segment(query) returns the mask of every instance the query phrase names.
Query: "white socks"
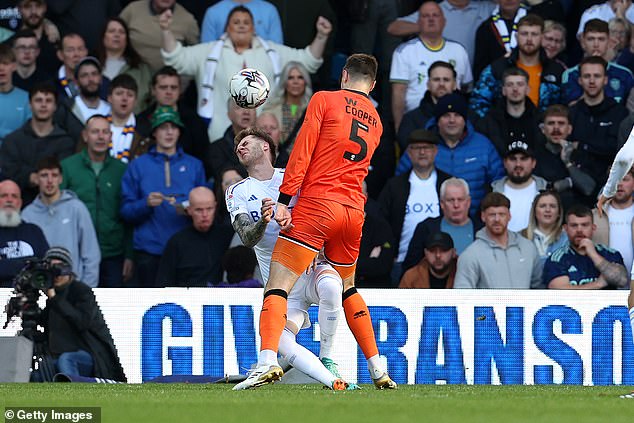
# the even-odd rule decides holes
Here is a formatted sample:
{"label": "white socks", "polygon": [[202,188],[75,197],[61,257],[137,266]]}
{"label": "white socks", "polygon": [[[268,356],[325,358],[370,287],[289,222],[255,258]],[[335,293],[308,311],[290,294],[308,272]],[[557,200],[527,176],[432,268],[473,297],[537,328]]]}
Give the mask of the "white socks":
{"label": "white socks", "polygon": [[301,345],[297,344],[295,336],[291,331],[285,328],[280,339],[279,350],[280,353],[292,366],[328,387],[331,388],[333,383],[336,379],[323,365],[319,359],[310,351]]}
{"label": "white socks", "polygon": [[378,354],[371,357],[367,360],[369,372],[370,372],[372,379],[377,379],[381,377],[385,372],[382,365],[380,356]]}
{"label": "white socks", "polygon": [[325,357],[331,358],[335,335],[342,309],[342,286],[340,281],[330,276],[322,276],[317,284],[317,288],[319,299],[318,321],[320,330],[320,347],[319,358]]}
{"label": "white socks", "polygon": [[269,350],[261,350],[258,357],[258,366],[267,365],[278,365],[277,357],[277,353],[275,351]]}

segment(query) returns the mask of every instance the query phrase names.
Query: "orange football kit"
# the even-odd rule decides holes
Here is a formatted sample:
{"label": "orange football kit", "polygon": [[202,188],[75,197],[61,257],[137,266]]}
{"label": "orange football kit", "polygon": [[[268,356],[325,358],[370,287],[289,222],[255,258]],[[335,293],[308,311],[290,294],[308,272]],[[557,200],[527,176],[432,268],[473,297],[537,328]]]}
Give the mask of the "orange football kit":
{"label": "orange football kit", "polygon": [[[279,203],[288,204],[294,195],[299,194],[292,215],[293,228],[280,233],[272,255],[272,261],[277,261],[299,276],[308,267],[322,246],[326,257],[343,279],[353,276],[358,255],[364,218],[365,197],[362,192],[362,183],[367,174],[371,158],[379,143],[383,128],[378,113],[367,95],[358,91],[340,90],[333,92],[320,91],[314,95],[309,103],[304,121],[290,156],[278,199]],[[343,306],[347,322],[366,358],[378,355],[372,323],[367,306],[354,287],[344,292]],[[260,321],[261,349],[276,351],[285,322],[286,300],[282,293],[269,291],[265,296]]]}
{"label": "orange football kit", "polygon": [[379,143],[382,132],[382,124],[374,106],[365,94],[355,91],[342,90],[333,92],[322,91],[315,94],[308,105],[306,116],[288,161],[278,201],[287,204],[299,191],[299,197],[292,213],[293,229],[281,232],[273,254],[273,260],[281,263],[298,275],[309,266],[317,252],[323,247],[327,259],[344,278],[352,274],[357,260],[364,217],[365,197],[362,192],[362,183],[367,174],[371,158]]}

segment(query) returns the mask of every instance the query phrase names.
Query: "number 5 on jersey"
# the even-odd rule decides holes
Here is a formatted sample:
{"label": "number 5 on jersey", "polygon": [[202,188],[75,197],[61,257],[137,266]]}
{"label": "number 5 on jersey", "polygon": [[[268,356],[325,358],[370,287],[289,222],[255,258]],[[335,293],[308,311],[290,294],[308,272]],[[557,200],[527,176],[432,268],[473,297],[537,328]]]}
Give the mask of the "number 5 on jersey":
{"label": "number 5 on jersey", "polygon": [[355,162],[362,161],[366,157],[367,153],[367,144],[365,140],[359,135],[359,131],[369,132],[369,128],[364,124],[356,119],[352,119],[350,134],[349,139],[354,142],[360,146],[360,150],[358,153],[354,153],[347,151],[344,153],[343,157],[348,160]]}

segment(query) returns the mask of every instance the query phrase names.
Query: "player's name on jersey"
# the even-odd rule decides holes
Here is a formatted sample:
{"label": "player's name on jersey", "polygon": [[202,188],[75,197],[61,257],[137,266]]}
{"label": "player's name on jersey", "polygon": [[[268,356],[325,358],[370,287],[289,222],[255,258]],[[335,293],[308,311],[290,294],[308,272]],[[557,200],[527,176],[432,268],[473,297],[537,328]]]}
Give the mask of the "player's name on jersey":
{"label": "player's name on jersey", "polygon": [[364,110],[356,108],[357,100],[352,99],[345,96],[346,103],[345,110],[346,113],[356,117],[357,118],[366,121],[370,125],[377,128],[377,121],[375,115],[371,114]]}

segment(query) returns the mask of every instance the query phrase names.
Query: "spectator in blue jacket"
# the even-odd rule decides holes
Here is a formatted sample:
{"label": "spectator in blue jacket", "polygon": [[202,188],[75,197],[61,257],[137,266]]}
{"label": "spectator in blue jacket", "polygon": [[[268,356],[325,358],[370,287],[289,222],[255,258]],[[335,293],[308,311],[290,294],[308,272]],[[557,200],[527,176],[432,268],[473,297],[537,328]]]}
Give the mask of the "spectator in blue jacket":
{"label": "spectator in blue jacket", "polygon": [[129,165],[123,177],[121,190],[122,194],[121,214],[123,219],[134,225],[133,244],[135,252],[136,284],[141,287],[153,287],[155,283],[161,255],[168,240],[177,232],[189,223],[182,210],[182,205],[192,188],[206,184],[202,162],[192,156],[185,154],[177,144],[183,124],[177,112],[169,106],[158,107],[152,117],[152,136],[157,144],[150,148],[149,152],[140,156]]}
{"label": "spectator in blue jacket", "polygon": [[[491,141],[483,135],[475,131],[473,125],[467,120],[467,102],[459,93],[451,93],[439,99],[435,109],[435,117],[428,122],[427,128],[438,132],[440,139],[435,163],[437,168],[446,173],[467,180],[472,199],[470,210],[470,215],[477,213],[480,202],[486,193],[488,187],[493,181],[503,177],[505,173],[500,156]],[[403,155],[400,160],[396,172],[397,176],[413,168],[408,155]]]}
{"label": "spectator in blue jacket", "polygon": [[529,74],[529,92],[528,97],[539,110],[543,111],[550,105],[560,103],[561,93],[561,80],[564,69],[558,62],[548,58],[541,46],[544,22],[538,15],[528,14],[517,23],[517,48],[512,50],[510,55],[499,58],[484,68],[474,88],[470,101],[470,107],[479,118],[483,118],[494,103],[502,94],[503,75],[505,70],[512,67],[524,69]]}

